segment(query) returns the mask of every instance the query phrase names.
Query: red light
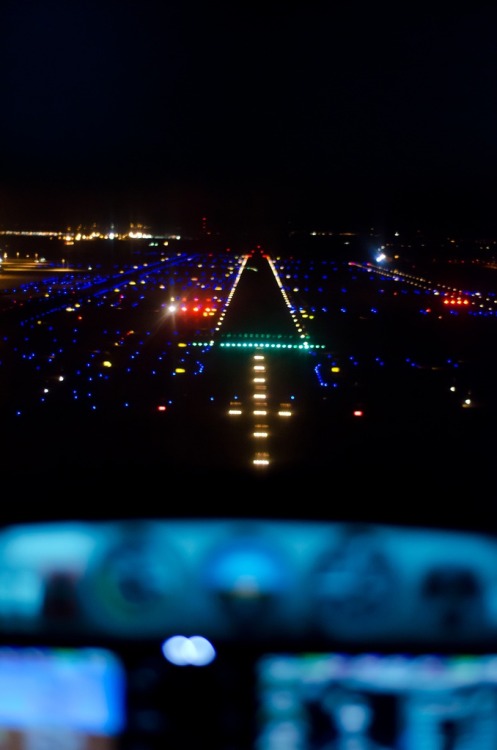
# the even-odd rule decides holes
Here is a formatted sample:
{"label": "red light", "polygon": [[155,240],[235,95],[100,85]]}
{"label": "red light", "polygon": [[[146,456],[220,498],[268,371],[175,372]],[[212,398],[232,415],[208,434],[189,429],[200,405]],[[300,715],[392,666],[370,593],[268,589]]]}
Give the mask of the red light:
{"label": "red light", "polygon": [[353,416],[358,417],[362,417],[364,414],[363,410],[359,409],[357,409],[353,411]]}
{"label": "red light", "polygon": [[165,405],[160,405],[157,407],[157,411],[161,412],[165,412],[167,408]]}

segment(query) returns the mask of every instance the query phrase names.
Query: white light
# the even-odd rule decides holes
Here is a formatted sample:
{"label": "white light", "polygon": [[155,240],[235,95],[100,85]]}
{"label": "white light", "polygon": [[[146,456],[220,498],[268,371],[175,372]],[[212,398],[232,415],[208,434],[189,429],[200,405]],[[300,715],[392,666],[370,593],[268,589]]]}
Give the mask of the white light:
{"label": "white light", "polygon": [[170,638],[165,641],[162,646],[162,650],[163,654],[168,661],[179,666],[204,666],[212,662],[216,656],[215,650],[211,643],[205,638],[201,636],[195,636],[189,637],[178,635]]}

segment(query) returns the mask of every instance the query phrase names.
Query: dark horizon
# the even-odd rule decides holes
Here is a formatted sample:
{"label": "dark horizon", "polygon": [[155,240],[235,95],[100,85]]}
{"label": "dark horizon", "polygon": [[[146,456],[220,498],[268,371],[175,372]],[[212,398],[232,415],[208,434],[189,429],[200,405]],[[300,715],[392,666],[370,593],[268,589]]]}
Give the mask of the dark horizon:
{"label": "dark horizon", "polygon": [[497,64],[493,34],[497,18],[494,8],[472,8],[447,14],[434,8],[304,7],[229,9],[155,2],[133,3],[66,4],[57,0],[42,11],[32,0],[4,4],[1,9],[3,118],[0,124],[0,225],[5,227],[49,224],[59,226],[91,222],[160,224],[192,232],[199,217],[207,216],[214,230],[254,234],[271,230],[373,227],[385,232],[400,228],[470,236],[497,236],[494,187],[496,169],[494,80]]}
{"label": "dark horizon", "polygon": [[101,230],[114,228],[119,231],[125,231],[133,226],[143,226],[156,233],[176,233],[186,237],[196,238],[207,235],[242,240],[246,238],[261,242],[312,232],[329,232],[337,234],[348,232],[393,237],[395,233],[408,237],[454,238],[460,240],[497,240],[497,213],[494,220],[478,217],[477,213],[454,211],[454,216],[409,215],[400,211],[361,210],[353,211],[345,207],[326,210],[306,206],[292,210],[290,203],[286,206],[260,196],[260,206],[253,199],[251,207],[247,207],[246,202],[234,203],[232,198],[216,201],[191,203],[179,193],[168,202],[149,194],[130,197],[120,202],[109,198],[100,200],[83,194],[65,196],[39,195],[12,191],[3,199],[0,214],[0,231],[61,231],[70,228],[97,226]]}

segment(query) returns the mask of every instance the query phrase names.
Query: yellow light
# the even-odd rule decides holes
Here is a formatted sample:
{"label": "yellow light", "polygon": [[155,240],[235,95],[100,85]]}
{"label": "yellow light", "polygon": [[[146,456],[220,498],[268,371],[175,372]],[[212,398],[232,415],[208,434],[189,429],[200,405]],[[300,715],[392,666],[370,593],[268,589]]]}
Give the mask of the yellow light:
{"label": "yellow light", "polygon": [[254,458],[253,460],[253,464],[259,466],[265,466],[269,465],[269,454],[265,452],[260,452],[262,453],[256,453]]}
{"label": "yellow light", "polygon": [[105,360],[104,362],[103,360],[102,366],[105,367],[109,368],[113,365],[112,364],[109,360]]}
{"label": "yellow light", "polygon": [[186,372],[187,371],[183,368],[176,368],[175,371],[175,373],[182,374]]}
{"label": "yellow light", "polygon": [[340,372],[340,367],[336,366],[334,366],[331,368],[331,372],[336,373]]}

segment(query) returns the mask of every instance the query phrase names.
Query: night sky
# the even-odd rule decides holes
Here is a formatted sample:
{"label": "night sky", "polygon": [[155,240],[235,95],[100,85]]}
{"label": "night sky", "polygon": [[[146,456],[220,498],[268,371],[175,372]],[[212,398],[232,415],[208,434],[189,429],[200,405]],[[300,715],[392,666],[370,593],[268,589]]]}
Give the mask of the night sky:
{"label": "night sky", "polygon": [[141,221],[158,229],[199,227],[203,214],[212,228],[257,231],[272,227],[342,230],[372,226],[392,230],[405,228],[497,237],[497,43],[497,8],[490,3],[473,3],[452,12],[419,3],[390,5],[323,2],[246,2],[218,3],[56,0],[4,0],[0,8],[0,79],[2,108],[0,122],[0,226],[60,227],[80,222],[125,223]]}

